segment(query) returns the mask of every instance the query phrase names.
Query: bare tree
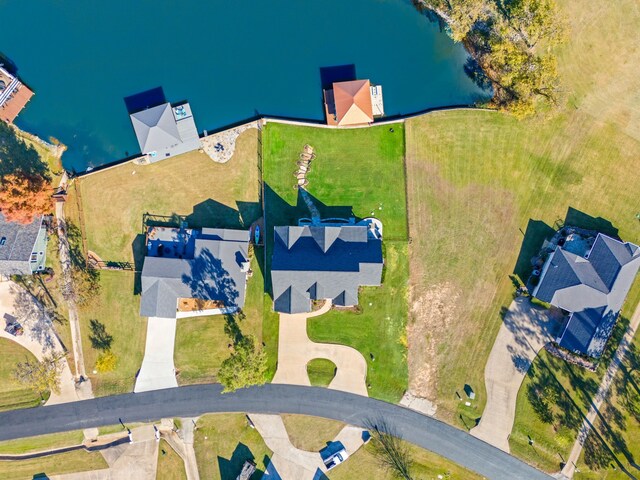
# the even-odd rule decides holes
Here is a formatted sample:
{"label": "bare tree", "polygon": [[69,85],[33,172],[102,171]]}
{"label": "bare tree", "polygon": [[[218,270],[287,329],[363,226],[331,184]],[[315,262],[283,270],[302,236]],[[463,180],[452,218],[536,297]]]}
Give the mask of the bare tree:
{"label": "bare tree", "polygon": [[382,467],[388,471],[394,477],[403,480],[413,480],[411,473],[411,468],[413,462],[408,447],[402,440],[398,433],[381,418],[377,421],[369,421],[367,427],[372,436],[372,444],[374,448],[374,454]]}
{"label": "bare tree", "polygon": [[15,379],[19,382],[27,386],[42,397],[48,392],[60,393],[60,374],[62,370],[62,362],[63,354],[53,354],[43,357],[42,361],[34,360],[35,361],[28,360],[17,364],[13,374]]}

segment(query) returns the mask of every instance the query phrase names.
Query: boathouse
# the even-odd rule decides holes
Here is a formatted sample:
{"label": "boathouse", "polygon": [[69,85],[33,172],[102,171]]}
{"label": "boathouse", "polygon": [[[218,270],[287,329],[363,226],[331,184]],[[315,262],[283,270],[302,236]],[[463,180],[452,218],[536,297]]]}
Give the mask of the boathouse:
{"label": "boathouse", "polygon": [[382,87],[378,85],[371,85],[370,80],[355,80],[342,82],[334,82],[331,89],[324,89],[324,100],[327,125],[344,126],[365,125],[373,122],[375,117],[384,116],[384,109],[382,91]]}
{"label": "boathouse", "polygon": [[0,119],[8,123],[12,123],[34,94],[31,90],[27,87],[16,77],[10,73],[0,65]]}

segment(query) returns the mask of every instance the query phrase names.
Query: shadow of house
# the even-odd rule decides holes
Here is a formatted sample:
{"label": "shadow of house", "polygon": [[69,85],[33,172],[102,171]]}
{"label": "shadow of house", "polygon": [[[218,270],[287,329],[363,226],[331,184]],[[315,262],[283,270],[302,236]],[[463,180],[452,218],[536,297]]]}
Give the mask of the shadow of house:
{"label": "shadow of house", "polygon": [[320,74],[321,86],[322,90],[331,88],[334,82],[343,82],[356,80],[357,77],[355,64],[345,64],[341,65],[322,67],[319,70]]}
{"label": "shadow of house", "polygon": [[154,88],[125,97],[124,96],[124,101],[128,114],[130,115],[134,113],[148,108],[152,108],[167,102],[162,86],[159,86]]}
{"label": "shadow of house", "polygon": [[564,220],[564,225],[577,227],[589,230],[594,230],[616,239],[619,239],[618,230],[610,221],[600,217],[594,217],[572,207],[569,207]]}
{"label": "shadow of house", "polygon": [[[238,443],[230,459],[226,459],[219,456],[217,457],[220,476],[221,480],[236,480],[242,469],[243,464],[247,461],[255,462],[255,458],[248,446],[242,443]],[[264,470],[256,469],[255,473],[252,475],[251,479],[260,479],[264,473]],[[269,461],[268,457],[265,457],[265,471],[268,460]]]}
{"label": "shadow of house", "polygon": [[537,255],[546,239],[550,239],[555,233],[553,228],[540,220],[529,219],[520,250],[513,273],[518,276],[522,283],[526,284],[527,280],[531,274],[533,269],[532,259]]}

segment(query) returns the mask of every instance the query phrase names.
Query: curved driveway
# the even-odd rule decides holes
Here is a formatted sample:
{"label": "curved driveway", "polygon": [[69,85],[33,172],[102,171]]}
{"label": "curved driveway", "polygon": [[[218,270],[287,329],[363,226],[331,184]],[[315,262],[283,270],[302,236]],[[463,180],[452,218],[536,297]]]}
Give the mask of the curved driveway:
{"label": "curved driveway", "polygon": [[240,390],[233,393],[221,394],[222,388],[219,384],[189,386],[134,394],[104,397],[58,405],[0,413],[0,441],[35,435],[115,424],[121,419],[125,424],[129,422],[143,422],[172,417],[195,417],[208,412],[219,413],[233,413],[302,414],[333,419],[363,428],[382,419],[399,436],[412,443],[432,451],[490,479],[503,480],[521,479],[534,480],[552,478],[508,454],[460,430],[429,417],[403,407],[362,396],[325,388],[270,384]]}

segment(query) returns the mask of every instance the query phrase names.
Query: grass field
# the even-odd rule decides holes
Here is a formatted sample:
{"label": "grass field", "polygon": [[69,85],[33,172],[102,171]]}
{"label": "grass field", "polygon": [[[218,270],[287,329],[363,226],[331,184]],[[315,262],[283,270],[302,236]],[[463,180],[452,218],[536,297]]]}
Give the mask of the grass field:
{"label": "grass field", "polygon": [[341,422],[333,420],[302,415],[281,415],[289,437],[291,442],[296,448],[307,451],[314,452],[319,451],[328,445],[326,444],[333,441],[340,431],[344,428],[345,424]]}
{"label": "grass field", "polygon": [[78,472],[108,468],[107,463],[99,452],[87,452],[83,450],[69,452],[35,459],[14,461],[0,461],[0,477],[4,480],[21,480],[35,478],[47,478],[50,476]]}
{"label": "grass field", "polygon": [[[353,346],[361,351],[369,363],[368,382],[371,386],[370,395],[392,401],[398,401],[406,389],[406,343],[404,333],[407,316],[406,296],[407,276],[407,221],[403,156],[404,148],[403,126],[399,124],[365,129],[333,130],[277,124],[267,124],[263,137],[265,196],[267,204],[268,241],[272,241],[272,227],[276,225],[295,225],[300,217],[311,216],[294,189],[295,179],[293,175],[299,154],[306,143],[313,146],[318,157],[312,162],[307,189],[324,218],[353,216],[362,218],[374,215],[383,221],[386,252],[386,274],[384,287],[363,289],[360,296],[361,313],[345,311],[333,311],[309,322],[308,329],[312,341],[340,343]],[[277,317],[265,315],[264,329],[271,332],[270,339],[277,331]],[[374,363],[370,356],[371,352],[376,359]]]}
{"label": "grass field", "polygon": [[33,407],[39,405],[41,400],[39,395],[35,394],[31,389],[25,387],[13,379],[13,372],[17,363],[30,360],[34,361],[35,357],[27,350],[13,341],[4,338],[0,338],[0,411]]}
{"label": "grass field", "polygon": [[159,444],[157,471],[156,480],[186,480],[187,478],[184,462],[182,459],[164,439],[162,439]]}
{"label": "grass field", "polygon": [[326,359],[316,358],[307,363],[307,373],[312,386],[320,386],[325,387],[329,385],[335,376],[336,370],[336,365],[331,361]]}
{"label": "grass field", "polygon": [[248,426],[245,414],[210,414],[200,417],[197,423],[197,429],[194,434],[194,443],[200,478],[211,480],[220,480],[235,479],[240,472],[244,461],[252,459],[257,465],[257,472],[252,476],[252,480],[260,479],[273,452],[268,449],[257,431]]}

